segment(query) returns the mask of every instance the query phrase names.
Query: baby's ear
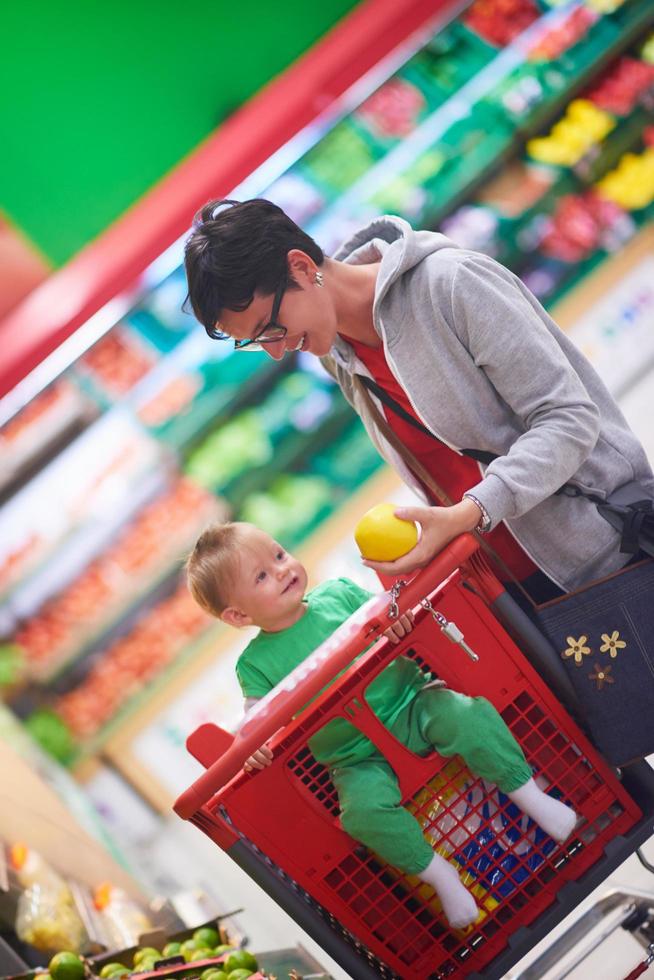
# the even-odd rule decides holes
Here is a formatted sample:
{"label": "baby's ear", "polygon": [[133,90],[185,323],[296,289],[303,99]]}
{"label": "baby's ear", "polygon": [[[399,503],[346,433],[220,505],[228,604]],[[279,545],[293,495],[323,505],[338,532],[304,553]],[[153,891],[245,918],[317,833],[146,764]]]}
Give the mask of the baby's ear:
{"label": "baby's ear", "polygon": [[220,619],[225,623],[230,626],[237,628],[248,626],[252,624],[252,619],[235,607],[227,607],[220,615]]}

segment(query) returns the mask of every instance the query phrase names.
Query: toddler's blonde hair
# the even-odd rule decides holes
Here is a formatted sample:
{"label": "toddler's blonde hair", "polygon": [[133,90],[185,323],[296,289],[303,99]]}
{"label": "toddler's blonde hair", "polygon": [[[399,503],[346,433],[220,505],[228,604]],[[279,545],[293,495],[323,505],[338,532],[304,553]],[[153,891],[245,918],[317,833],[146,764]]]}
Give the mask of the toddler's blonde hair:
{"label": "toddler's blonde hair", "polygon": [[198,605],[213,616],[219,617],[230,604],[230,587],[238,571],[238,543],[240,524],[232,522],[209,525],[198,539],[186,562],[186,569],[188,588]]}

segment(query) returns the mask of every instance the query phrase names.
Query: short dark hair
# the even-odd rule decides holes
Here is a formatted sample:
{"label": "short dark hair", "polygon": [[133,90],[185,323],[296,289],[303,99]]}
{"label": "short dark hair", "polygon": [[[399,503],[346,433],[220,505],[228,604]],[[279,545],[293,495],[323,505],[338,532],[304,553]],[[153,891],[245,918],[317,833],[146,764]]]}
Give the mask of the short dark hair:
{"label": "short dark hair", "polygon": [[296,248],[306,252],[319,267],[324,262],[324,255],[318,244],[275,204],[262,198],[240,202],[219,198],[208,203],[195,215],[192,232],[186,242],[184,259],[188,288],[184,309],[189,307],[211,337],[223,309],[242,311],[250,305],[256,292],[265,295],[274,293],[284,276],[288,276],[288,288],[298,288],[288,273],[287,256],[289,251]]}

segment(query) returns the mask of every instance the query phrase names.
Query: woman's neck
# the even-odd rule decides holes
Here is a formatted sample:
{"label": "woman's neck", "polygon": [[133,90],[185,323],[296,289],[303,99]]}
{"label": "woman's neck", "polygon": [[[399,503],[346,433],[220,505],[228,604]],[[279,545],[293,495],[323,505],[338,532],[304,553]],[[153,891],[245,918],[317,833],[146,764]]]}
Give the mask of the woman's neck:
{"label": "woman's neck", "polygon": [[352,265],[334,260],[328,259],[330,275],[338,324],[337,333],[347,339],[351,339],[377,349],[383,345],[374,327],[373,310],[377,277],[380,266],[380,262],[358,265]]}

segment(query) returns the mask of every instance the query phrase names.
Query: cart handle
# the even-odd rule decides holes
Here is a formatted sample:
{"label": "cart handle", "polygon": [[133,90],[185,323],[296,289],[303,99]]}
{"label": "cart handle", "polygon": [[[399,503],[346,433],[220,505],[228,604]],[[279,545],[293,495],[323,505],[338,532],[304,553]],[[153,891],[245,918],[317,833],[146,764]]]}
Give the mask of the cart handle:
{"label": "cart handle", "polygon": [[[285,725],[355,659],[363,643],[369,644],[374,633],[379,635],[385,625],[381,620],[388,607],[388,593],[382,593],[371,598],[251,710],[235,735],[231,745],[175,802],[173,808],[180,817],[188,820],[235,776],[239,773],[247,759]],[[479,546],[472,534],[466,533],[455,539],[406,585],[399,594],[398,605],[400,614],[413,607],[425,596],[434,591],[470,557]]]}

